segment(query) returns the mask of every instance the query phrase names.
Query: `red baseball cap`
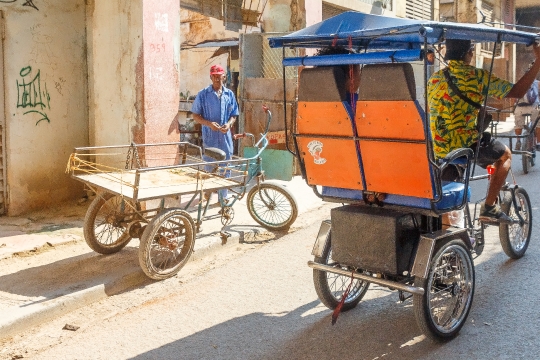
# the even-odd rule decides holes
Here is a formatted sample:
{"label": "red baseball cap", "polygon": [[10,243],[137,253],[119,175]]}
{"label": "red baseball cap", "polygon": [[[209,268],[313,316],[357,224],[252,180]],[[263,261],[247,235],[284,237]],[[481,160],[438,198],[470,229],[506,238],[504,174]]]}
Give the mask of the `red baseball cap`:
{"label": "red baseball cap", "polygon": [[216,75],[221,75],[225,73],[224,69],[221,65],[217,64],[218,65],[213,65],[210,70],[210,74],[213,75],[218,74]]}

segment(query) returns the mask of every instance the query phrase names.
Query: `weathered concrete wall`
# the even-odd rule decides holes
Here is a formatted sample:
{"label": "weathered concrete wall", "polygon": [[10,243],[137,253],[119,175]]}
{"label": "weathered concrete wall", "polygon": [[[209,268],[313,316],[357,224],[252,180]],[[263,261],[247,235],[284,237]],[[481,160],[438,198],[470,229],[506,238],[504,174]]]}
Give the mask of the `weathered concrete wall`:
{"label": "weathered concrete wall", "polygon": [[179,99],[178,87],[180,62],[179,49],[179,3],[175,0],[141,0],[135,1],[113,0],[93,0],[88,3],[89,54],[88,58],[90,89],[90,141],[92,145],[114,145],[136,143],[153,143],[175,141],[179,139],[175,133],[169,134],[170,123],[177,111]]}
{"label": "weathered concrete wall", "polygon": [[195,95],[203,88],[211,84],[209,73],[210,67],[215,64],[219,64],[226,68],[228,59],[228,54],[211,57],[218,48],[189,48],[190,45],[194,45],[206,40],[213,40],[218,41],[223,39],[238,38],[238,33],[236,32],[225,30],[222,20],[215,19],[187,10],[181,10],[180,15],[180,35],[182,44],[188,47],[181,51],[181,71],[180,91],[183,94]]}
{"label": "weathered concrete wall", "polygon": [[178,140],[176,134],[168,134],[171,119],[176,115],[179,101],[179,70],[178,57],[175,52],[179,50],[174,45],[179,43],[178,33],[179,23],[179,2],[175,0],[143,0],[143,34],[144,56],[144,97],[145,143],[152,143],[174,141]]}
{"label": "weathered concrete wall", "polygon": [[81,193],[82,186],[73,182],[65,172],[66,163],[74,146],[83,146],[88,143],[86,59],[85,55],[85,0],[16,0],[10,4],[0,3],[0,9],[5,14],[4,75],[7,175],[9,195],[8,215],[17,215],[36,208],[41,208],[67,199]]}
{"label": "weathered concrete wall", "polygon": [[132,141],[139,142],[144,142],[144,123],[143,112],[144,108],[143,89],[144,74],[143,59],[143,26],[142,1],[100,0],[89,0],[87,10],[88,26],[89,110],[90,134],[90,144],[94,146],[120,144],[128,144]]}

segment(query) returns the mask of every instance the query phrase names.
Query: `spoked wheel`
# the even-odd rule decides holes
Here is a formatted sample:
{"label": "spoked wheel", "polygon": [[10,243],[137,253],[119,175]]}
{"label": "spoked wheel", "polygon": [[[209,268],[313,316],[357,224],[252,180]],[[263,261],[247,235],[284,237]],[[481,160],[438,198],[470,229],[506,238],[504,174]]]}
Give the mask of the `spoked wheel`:
{"label": "spoked wheel", "polygon": [[193,220],[187,212],[177,209],[169,209],[156,216],[144,231],[141,240],[139,251],[139,258],[140,266],[148,277],[157,280],[161,280],[174,276],[187,262],[194,248],[195,232],[195,225]]}
{"label": "spoked wheel", "polygon": [[427,279],[415,278],[415,286],[424,288],[425,292],[423,295],[414,295],[413,302],[417,322],[424,334],[437,341],[446,341],[455,337],[465,323],[472,304],[475,282],[474,266],[471,254],[462,240],[453,240],[441,246],[432,259]]}
{"label": "spoked wheel", "polygon": [[523,154],[521,155],[522,159],[522,163],[523,171],[526,175],[528,173],[531,167],[535,165],[535,156],[536,148],[535,139],[535,135],[533,134],[528,133],[526,129],[525,135],[527,136],[525,142],[525,150],[528,152],[532,153],[532,155],[527,154]]}
{"label": "spoked wheel", "polygon": [[123,197],[109,193],[105,193],[98,196],[93,200],[88,209],[85,218],[83,227],[85,240],[90,248],[96,252],[103,254],[110,254],[120,251],[132,239],[127,229],[128,224],[136,219],[136,205],[132,202]]}
{"label": "spoked wheel", "polygon": [[528,159],[530,159],[530,165],[531,167],[535,166],[536,161],[536,147],[537,143],[536,139],[536,135],[535,130],[533,136],[530,137],[530,151],[532,152],[532,156]]}
{"label": "spoked wheel", "polygon": [[521,156],[522,160],[522,166],[524,174],[528,174],[529,170],[530,157],[526,154],[522,154]]}
{"label": "spoked wheel", "polygon": [[[515,192],[516,201],[518,209],[512,204],[512,192],[506,192],[501,205],[501,209],[516,222],[512,224],[499,224],[499,230],[500,241],[504,251],[510,258],[515,259],[521,258],[525,253],[529,245],[532,229],[532,212],[530,200],[526,191],[522,188],[518,188]],[[522,221],[518,218],[518,211]]]}
{"label": "spoked wheel", "polygon": [[[324,305],[331,309],[335,309],[341,300],[345,292],[351,281],[350,276],[345,276],[314,269],[313,272],[313,277],[315,289],[319,298]],[[351,288],[341,310],[346,311],[354,308],[363,298],[369,287],[369,283],[358,279],[354,279]],[[336,264],[332,258],[331,237],[329,235],[321,257],[315,257],[314,261],[321,264],[339,267],[346,270],[349,268]]]}
{"label": "spoked wheel", "polygon": [[297,217],[298,213],[298,207],[296,201],[291,193],[283,186],[275,183],[266,182],[252,188],[248,193],[247,202],[248,210],[253,219],[262,226],[270,230],[282,230],[287,229],[293,224]]}

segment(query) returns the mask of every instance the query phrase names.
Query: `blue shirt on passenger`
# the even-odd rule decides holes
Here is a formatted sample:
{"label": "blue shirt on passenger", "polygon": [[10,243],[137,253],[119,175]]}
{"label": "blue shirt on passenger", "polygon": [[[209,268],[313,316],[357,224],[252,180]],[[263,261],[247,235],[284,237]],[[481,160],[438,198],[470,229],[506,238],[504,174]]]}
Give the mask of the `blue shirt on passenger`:
{"label": "blue shirt on passenger", "polygon": [[[192,107],[192,112],[200,115],[205,119],[211,122],[215,122],[221,125],[225,125],[231,117],[239,115],[238,106],[233,92],[229,89],[223,86],[222,91],[221,100],[211,85],[199,92],[194,101]],[[203,145],[205,148],[210,147],[215,147],[224,151],[229,159],[233,153],[233,145],[231,132],[223,133],[219,131],[214,131],[207,126],[202,125],[202,133]]]}

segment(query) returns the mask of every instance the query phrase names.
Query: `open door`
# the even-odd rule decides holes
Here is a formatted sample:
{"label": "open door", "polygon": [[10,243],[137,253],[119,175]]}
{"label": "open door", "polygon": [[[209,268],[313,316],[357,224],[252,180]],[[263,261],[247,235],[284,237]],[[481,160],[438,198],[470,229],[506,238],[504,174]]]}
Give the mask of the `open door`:
{"label": "open door", "polygon": [[[253,133],[258,141],[264,130],[267,116],[262,108],[263,103],[267,105],[273,115],[268,134],[269,145],[261,155],[262,163],[266,178],[288,181],[292,179],[295,172],[294,156],[287,151],[285,140],[285,120],[290,130],[292,120],[295,116],[296,104],[297,78],[296,68],[288,68],[285,73],[287,90],[287,110],[285,115],[283,104],[284,99],[283,80],[282,49],[271,49],[268,44],[268,37],[285,34],[267,33],[252,33],[250,34],[241,34],[240,47],[240,77],[239,102],[240,108],[239,131]],[[244,141],[238,152],[245,157],[253,157],[257,151],[248,141]],[[296,54],[295,50],[286,49],[286,56],[292,56]]]}

